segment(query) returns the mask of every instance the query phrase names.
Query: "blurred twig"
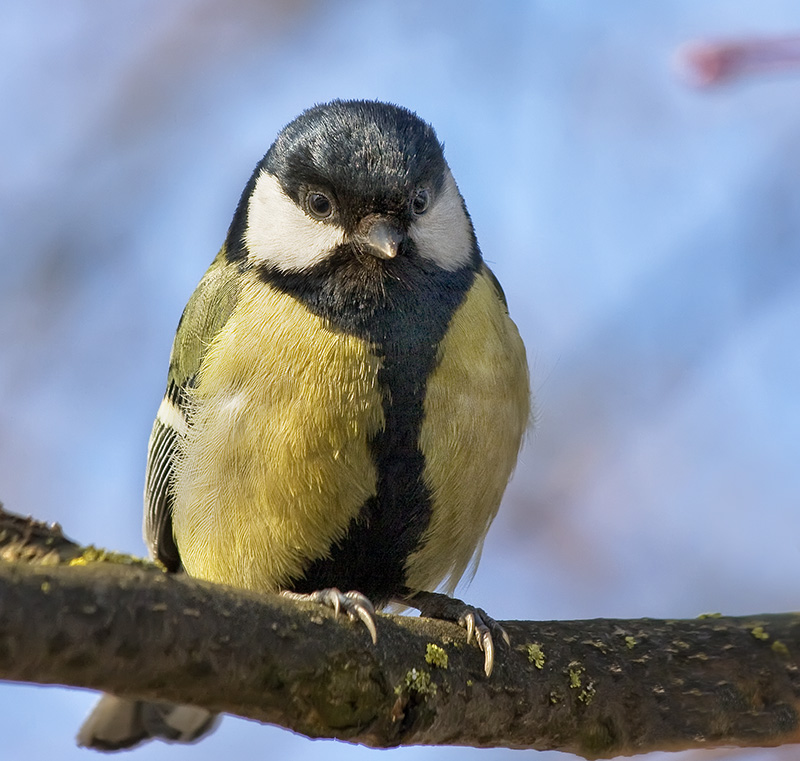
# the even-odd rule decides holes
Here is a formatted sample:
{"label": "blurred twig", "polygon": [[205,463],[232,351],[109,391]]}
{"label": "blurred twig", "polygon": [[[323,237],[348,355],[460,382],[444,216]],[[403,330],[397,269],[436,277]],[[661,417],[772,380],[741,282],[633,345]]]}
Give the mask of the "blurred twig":
{"label": "blurred twig", "polygon": [[64,536],[61,526],[57,523],[49,524],[36,520],[31,517],[25,517],[6,512],[0,502],[0,560],[12,562],[19,561],[49,565],[56,565],[60,562],[68,562],[81,553],[81,546]]}
{"label": "blurred twig", "polygon": [[708,41],[699,40],[686,43],[677,51],[676,62],[680,70],[692,84],[705,87],[729,83],[747,76],[755,76],[793,71],[800,71],[800,35],[782,37]]}

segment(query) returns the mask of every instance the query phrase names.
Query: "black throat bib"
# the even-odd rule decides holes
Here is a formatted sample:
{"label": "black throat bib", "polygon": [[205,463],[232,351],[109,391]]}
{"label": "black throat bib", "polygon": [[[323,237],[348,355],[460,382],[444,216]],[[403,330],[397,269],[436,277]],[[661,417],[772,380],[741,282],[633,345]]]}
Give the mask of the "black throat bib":
{"label": "black throat bib", "polygon": [[328,260],[303,273],[287,274],[263,266],[258,272],[264,282],[300,300],[310,311],[328,321],[331,326],[369,342],[383,362],[377,378],[382,389],[385,427],[368,442],[378,475],[376,495],[365,502],[344,539],[330,548],[329,556],[310,562],[302,577],[294,580],[291,589],[302,593],[330,587],[359,590],[379,605],[400,594],[405,586],[405,560],[417,548],[431,517],[431,496],[423,480],[425,461],[418,442],[423,419],[427,380],[436,365],[439,344],[447,330],[452,317],[472,285],[478,267],[478,256],[465,268],[449,272],[417,256],[398,256],[397,260],[385,261],[354,253],[345,247]]}

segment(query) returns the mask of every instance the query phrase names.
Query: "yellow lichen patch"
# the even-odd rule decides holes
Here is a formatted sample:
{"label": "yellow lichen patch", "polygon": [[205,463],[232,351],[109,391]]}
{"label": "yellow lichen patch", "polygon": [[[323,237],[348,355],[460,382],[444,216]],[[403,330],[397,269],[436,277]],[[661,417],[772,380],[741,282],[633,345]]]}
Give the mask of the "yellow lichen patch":
{"label": "yellow lichen patch", "polygon": [[626,636],[624,639],[627,648],[632,649],[638,644],[638,640],[632,636]]}
{"label": "yellow lichen patch", "polygon": [[448,654],[443,648],[433,643],[428,643],[426,647],[426,654],[425,659],[428,664],[432,666],[444,669],[448,669]]}
{"label": "yellow lichen patch", "polygon": [[583,703],[587,705],[591,703],[593,699],[596,694],[596,690],[592,682],[589,682],[586,686],[578,695],[578,700]]}
{"label": "yellow lichen patch", "polygon": [[788,658],[790,655],[788,648],[783,642],[779,640],[775,640],[771,646],[772,651],[779,655],[779,656]]}
{"label": "yellow lichen patch", "polygon": [[41,583],[40,588],[42,592],[42,593],[47,594],[51,591],[51,585],[49,581],[46,580]]}
{"label": "yellow lichen patch", "polygon": [[769,639],[769,635],[762,626],[754,626],[750,631],[751,635],[755,638],[763,641]]}
{"label": "yellow lichen patch", "polygon": [[569,683],[570,689],[576,690],[581,689],[577,696],[579,701],[587,704],[591,703],[596,693],[593,681],[585,679],[585,668],[577,661],[572,661],[568,666],[567,674],[569,679]]}
{"label": "yellow lichen patch", "polygon": [[529,662],[533,663],[537,669],[542,669],[544,665],[546,658],[541,645],[538,643],[530,643],[525,646]]}
{"label": "yellow lichen patch", "polygon": [[568,669],[569,685],[571,689],[576,689],[582,687],[582,681],[581,676],[585,669],[578,661],[573,661],[569,664]]}
{"label": "yellow lichen patch", "polygon": [[411,692],[416,693],[424,697],[433,696],[437,693],[437,685],[433,683],[429,672],[413,668],[406,673],[403,683],[394,688],[395,694],[401,695],[404,692]]}
{"label": "yellow lichen patch", "polygon": [[69,561],[69,566],[84,566],[96,562],[104,562],[128,565],[152,565],[147,560],[123,553],[98,548],[93,545],[89,545],[83,549],[82,553]]}

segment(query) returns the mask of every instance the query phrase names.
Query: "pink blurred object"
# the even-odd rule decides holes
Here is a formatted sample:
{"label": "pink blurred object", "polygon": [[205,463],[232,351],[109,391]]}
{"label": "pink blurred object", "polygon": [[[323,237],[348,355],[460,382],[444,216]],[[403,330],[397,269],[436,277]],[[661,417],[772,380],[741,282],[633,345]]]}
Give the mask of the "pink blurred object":
{"label": "pink blurred object", "polygon": [[683,74],[695,85],[705,87],[720,85],[745,76],[784,72],[800,69],[800,36],[777,38],[758,38],[734,41],[695,41],[689,42],[680,47],[676,56],[677,65]]}

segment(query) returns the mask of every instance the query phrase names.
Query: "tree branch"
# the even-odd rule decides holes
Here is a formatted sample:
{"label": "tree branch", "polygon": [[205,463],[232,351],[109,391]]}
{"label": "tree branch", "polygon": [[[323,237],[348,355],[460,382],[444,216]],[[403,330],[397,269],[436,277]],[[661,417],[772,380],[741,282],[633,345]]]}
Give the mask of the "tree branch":
{"label": "tree branch", "polygon": [[800,741],[800,614],[734,618],[712,617],[690,620],[599,620],[563,622],[503,622],[513,646],[499,649],[493,676],[484,677],[482,655],[455,625],[417,618],[379,615],[377,647],[372,645],[366,629],[318,606],[297,604],[275,595],[259,595],[164,573],[151,564],[76,546],[56,528],[0,512],[0,671],[0,679],[87,687],[125,695],[192,704],[284,726],[312,737],[333,737],[379,748],[407,744],[442,744],[563,750],[589,758],[723,745],[770,746]]}

